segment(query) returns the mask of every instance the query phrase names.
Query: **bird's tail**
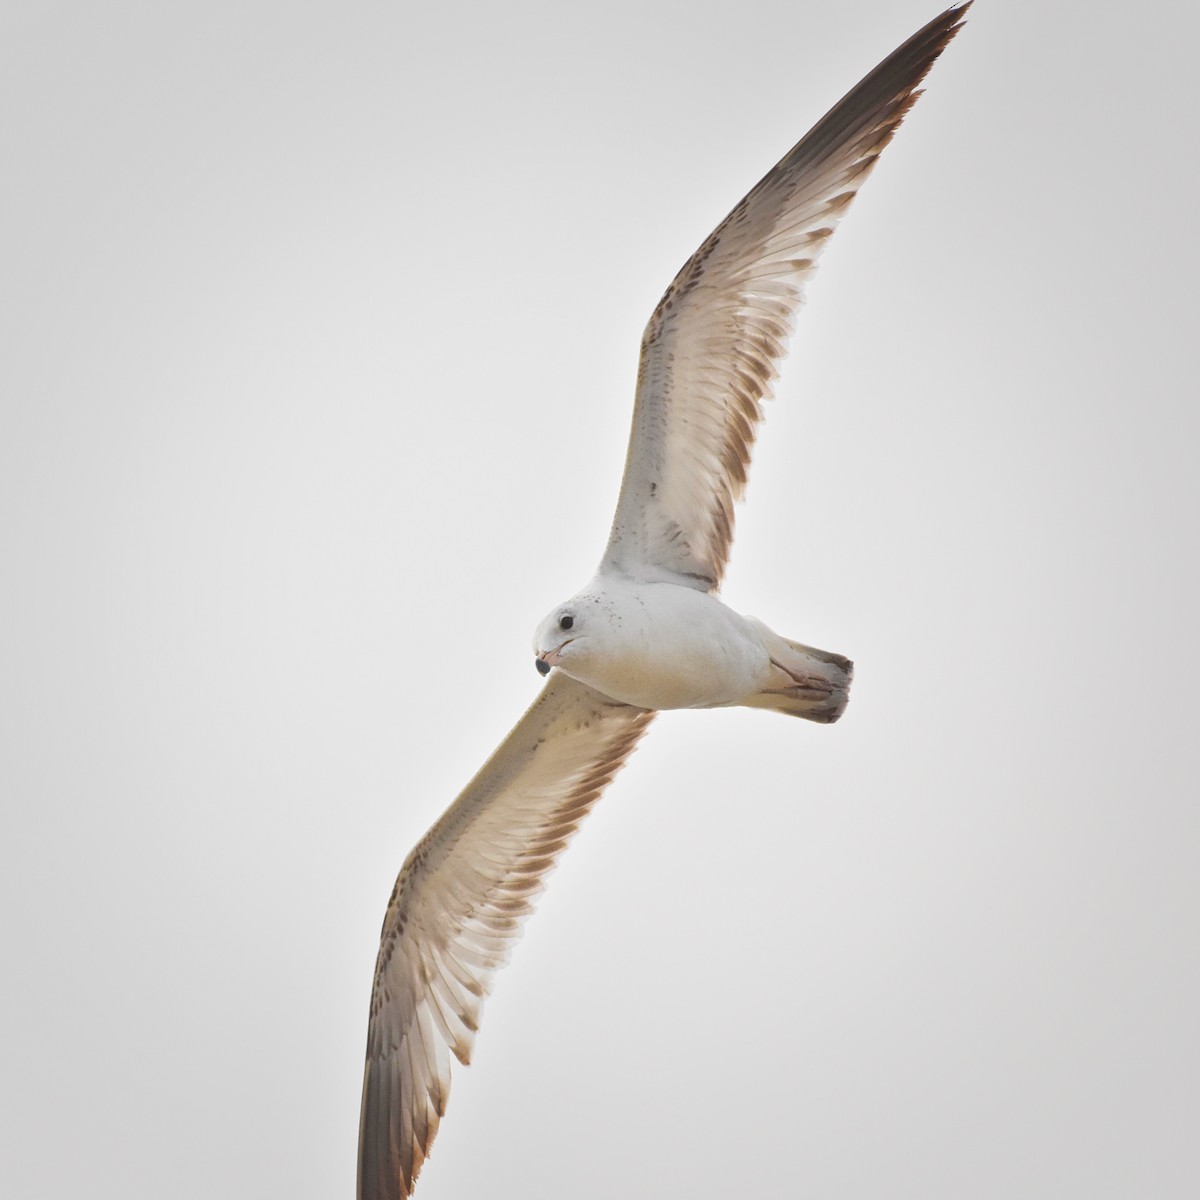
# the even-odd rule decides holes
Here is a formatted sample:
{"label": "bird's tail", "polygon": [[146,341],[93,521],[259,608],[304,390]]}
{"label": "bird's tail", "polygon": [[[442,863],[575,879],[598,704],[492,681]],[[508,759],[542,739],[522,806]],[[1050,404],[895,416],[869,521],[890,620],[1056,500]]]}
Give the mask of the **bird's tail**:
{"label": "bird's tail", "polygon": [[763,708],[822,723],[833,723],[841,716],[847,705],[854,664],[847,658],[780,637],[760,622],[755,621],[771,659],[773,677],[763,690],[743,701],[744,705]]}

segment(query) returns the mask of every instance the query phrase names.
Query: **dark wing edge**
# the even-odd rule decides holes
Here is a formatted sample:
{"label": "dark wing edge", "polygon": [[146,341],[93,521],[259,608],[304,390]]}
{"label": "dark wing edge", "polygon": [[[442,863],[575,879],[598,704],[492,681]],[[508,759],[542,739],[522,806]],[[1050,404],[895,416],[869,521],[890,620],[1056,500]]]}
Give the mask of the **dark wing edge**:
{"label": "dark wing edge", "polygon": [[467,1065],[484,1003],[497,971],[505,964],[550,870],[594,803],[632,751],[655,714],[618,703],[556,672],[525,715],[467,787],[412,851],[400,871],[383,924],[370,1007],[359,1138],[357,1200],[401,1200],[409,1196],[437,1132],[449,1095],[451,1054]]}
{"label": "dark wing edge", "polygon": [[664,578],[709,591],[720,586],[732,539],[735,504],[742,496],[764,401],[769,397],[817,259],[854,196],[919,95],[919,85],[963,23],[969,0],[940,14],[884,60],[823,117],[739,203],[682,268],[653,313],[643,336],[634,416],[624,476],[610,538],[601,567],[642,579]]}

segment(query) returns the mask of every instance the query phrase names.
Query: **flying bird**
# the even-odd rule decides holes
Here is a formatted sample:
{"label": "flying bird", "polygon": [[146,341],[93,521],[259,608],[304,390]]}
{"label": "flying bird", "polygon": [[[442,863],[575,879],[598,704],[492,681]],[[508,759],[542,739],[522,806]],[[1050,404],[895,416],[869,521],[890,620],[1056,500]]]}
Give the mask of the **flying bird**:
{"label": "flying bird", "polygon": [[853,666],[846,658],[789,640],[717,599],[757,429],[818,257],[918,94],[921,81],[960,27],[970,0],[937,16],[866,76],[749,192],[684,265],[657,305],[643,335],[628,456],[611,534],[596,575],[577,595],[555,607],[535,629],[535,668],[549,680],[523,718],[404,862],[387,907],[371,997],[360,1124],[358,1200],[399,1200],[410,1195],[447,1107],[453,1058],[468,1064],[483,1004],[558,856],[660,709],[751,706],[830,724],[846,707]]}

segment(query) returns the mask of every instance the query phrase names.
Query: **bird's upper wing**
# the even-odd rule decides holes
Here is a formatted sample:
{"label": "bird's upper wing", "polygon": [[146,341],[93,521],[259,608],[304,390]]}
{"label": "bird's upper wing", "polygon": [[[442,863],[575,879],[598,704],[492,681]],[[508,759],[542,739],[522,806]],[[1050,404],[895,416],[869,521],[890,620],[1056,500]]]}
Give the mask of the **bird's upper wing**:
{"label": "bird's upper wing", "polygon": [[730,213],[679,272],[655,310],[643,335],[633,423],[623,483],[602,568],[642,579],[668,579],[708,591],[719,586],[732,538],[733,506],[742,493],[764,398],[768,398],[816,261],[840,219],[918,94],[916,88],[959,27],[969,1],[938,16],[888,57],[827,114]]}
{"label": "bird's upper wing", "polygon": [[654,713],[617,703],[556,671],[527,713],[452,805],[414,849],[400,871],[385,917],[372,991],[360,1126],[358,1200],[397,1200],[408,1195],[433,1140],[450,1091],[450,1052],[467,1064],[482,1006],[497,971],[504,965],[550,869],[587,812],[637,743]]}

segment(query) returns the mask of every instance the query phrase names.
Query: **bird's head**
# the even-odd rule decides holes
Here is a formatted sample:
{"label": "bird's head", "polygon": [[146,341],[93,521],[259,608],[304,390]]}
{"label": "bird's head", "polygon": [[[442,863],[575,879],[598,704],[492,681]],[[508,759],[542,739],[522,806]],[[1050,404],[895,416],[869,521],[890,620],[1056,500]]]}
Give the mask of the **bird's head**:
{"label": "bird's head", "polygon": [[[541,675],[548,675],[552,667],[561,666],[586,654],[590,638],[594,634],[597,615],[595,599],[584,594],[556,607],[544,618],[535,631],[533,642],[536,668]],[[568,666],[567,673],[572,673]]]}

